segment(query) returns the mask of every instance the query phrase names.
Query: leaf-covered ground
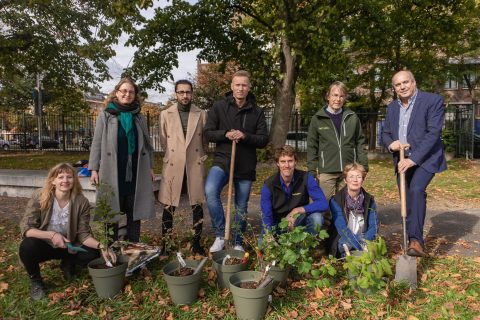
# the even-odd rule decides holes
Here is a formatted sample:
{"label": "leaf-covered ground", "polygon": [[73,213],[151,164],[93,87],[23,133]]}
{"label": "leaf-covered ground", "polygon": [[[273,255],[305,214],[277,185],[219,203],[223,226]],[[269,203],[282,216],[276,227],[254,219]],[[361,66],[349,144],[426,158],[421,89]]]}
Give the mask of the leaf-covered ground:
{"label": "leaf-covered ground", "polygon": [[[7,212],[21,212],[20,204],[9,208],[3,208],[0,223],[0,319],[59,319],[63,318],[108,319],[235,319],[235,311],[232,298],[228,291],[219,292],[214,285],[214,273],[209,262],[204,272],[203,281],[197,302],[191,306],[172,306],[160,268],[170,259],[166,256],[149,264],[148,268],[128,278],[124,291],[112,300],[102,300],[97,297],[89,276],[84,269],[73,283],[66,283],[56,261],[42,264],[42,270],[49,294],[47,298],[35,303],[29,299],[29,283],[25,272],[18,262],[17,250],[20,239],[17,225],[18,215],[13,220]],[[274,292],[273,301],[267,313],[267,319],[353,319],[480,319],[480,257],[468,258],[454,255],[423,259],[418,264],[419,290],[411,291],[389,282],[386,288],[375,294],[360,295],[349,290],[341,266],[337,266],[340,275],[334,279],[334,285],[326,288],[310,288],[304,279],[289,280],[287,289]],[[480,208],[479,162],[456,160],[449,163],[449,170],[436,176],[429,189],[429,206],[441,208]],[[386,203],[398,200],[390,161],[372,161],[366,188],[375,195],[378,201]],[[262,181],[276,169],[271,165],[260,165],[258,169],[258,180],[253,192],[259,192]],[[143,233],[142,240],[151,244],[159,244],[161,239],[157,234]],[[396,262],[392,251],[390,258],[391,263]]]}
{"label": "leaf-covered ground", "polygon": [[[19,239],[17,227],[11,225],[8,221],[1,220],[0,239],[2,246],[0,253],[0,311],[4,319],[55,319],[62,318],[109,319],[234,319],[235,311],[232,298],[228,291],[219,292],[214,285],[214,273],[210,265],[205,269],[202,287],[199,292],[199,300],[191,306],[172,306],[161,271],[162,266],[167,260],[166,256],[152,263],[145,269],[129,278],[123,292],[111,300],[102,300],[97,297],[89,276],[84,270],[73,283],[65,283],[56,262],[44,263],[42,269],[49,293],[48,297],[35,303],[29,299],[29,284],[23,268],[19,266],[16,252]],[[280,289],[273,294],[273,302],[268,311],[267,319],[316,319],[320,317],[332,319],[473,319],[480,314],[480,258],[472,259],[446,256],[422,260],[419,266],[419,289],[413,292],[390,283],[387,288],[375,294],[359,295],[347,289],[345,276],[338,277],[332,287],[322,288],[310,288],[304,280],[289,281],[288,290]],[[159,242],[159,237],[151,237],[150,242]]]}

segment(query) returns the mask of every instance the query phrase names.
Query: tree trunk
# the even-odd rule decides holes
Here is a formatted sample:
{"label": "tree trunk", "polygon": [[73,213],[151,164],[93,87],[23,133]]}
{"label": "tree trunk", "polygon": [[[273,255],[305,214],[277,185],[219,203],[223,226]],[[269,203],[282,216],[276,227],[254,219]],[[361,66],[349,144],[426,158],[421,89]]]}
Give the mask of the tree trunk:
{"label": "tree trunk", "polygon": [[277,82],[275,97],[275,107],[271,125],[269,141],[273,149],[281,147],[285,144],[287,134],[289,127],[291,114],[295,101],[295,86],[298,75],[298,70],[296,58],[293,54],[287,38],[282,38],[282,46],[283,60],[280,67],[283,78]]}
{"label": "tree trunk", "polygon": [[369,130],[369,136],[368,149],[372,151],[376,149],[377,131],[376,133],[378,116],[377,114],[373,115],[373,113],[369,118],[368,122]]}

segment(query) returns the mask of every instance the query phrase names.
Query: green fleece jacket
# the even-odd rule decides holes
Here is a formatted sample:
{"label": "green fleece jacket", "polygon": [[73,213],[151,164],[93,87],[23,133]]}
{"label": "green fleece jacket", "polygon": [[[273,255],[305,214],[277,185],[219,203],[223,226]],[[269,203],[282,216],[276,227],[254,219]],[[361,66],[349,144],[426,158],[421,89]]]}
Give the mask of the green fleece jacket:
{"label": "green fleece jacket", "polygon": [[368,171],[368,165],[367,154],[363,146],[365,142],[365,138],[362,132],[360,120],[356,114],[348,108],[343,109],[342,121],[340,134],[338,134],[332,121],[326,112],[326,106],[317,112],[312,118],[309,128],[307,139],[307,153],[308,171],[315,176],[317,172],[320,173],[341,173],[346,165],[354,162],[361,163]]}

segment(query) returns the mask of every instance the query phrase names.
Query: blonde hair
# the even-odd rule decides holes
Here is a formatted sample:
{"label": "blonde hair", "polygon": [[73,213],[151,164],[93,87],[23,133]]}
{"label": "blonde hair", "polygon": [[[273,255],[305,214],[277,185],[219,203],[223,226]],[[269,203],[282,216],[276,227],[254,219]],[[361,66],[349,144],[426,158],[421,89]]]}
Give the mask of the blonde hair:
{"label": "blonde hair", "polygon": [[335,87],[339,88],[341,91],[345,96],[345,100],[347,99],[348,95],[348,89],[346,85],[343,82],[339,81],[335,81],[330,85],[326,95],[326,97],[327,101],[330,96],[332,89]]}
{"label": "blonde hair", "polygon": [[78,195],[82,194],[82,190],[83,190],[78,177],[74,168],[70,164],[66,163],[60,163],[51,168],[49,172],[46,180],[44,185],[40,191],[40,209],[45,210],[51,207],[55,193],[55,188],[53,184],[54,179],[61,173],[71,173],[73,177],[73,186],[70,194],[70,198],[73,199]]}
{"label": "blonde hair", "polygon": [[366,177],[367,173],[364,166],[358,163],[354,162],[354,163],[346,165],[343,171],[343,178],[346,179],[348,172],[353,171],[357,171],[361,173],[363,180]]}
{"label": "blonde hair", "polygon": [[242,70],[238,70],[240,71],[237,71],[233,74],[232,79],[236,77],[244,77],[248,78],[249,82],[250,80],[250,73],[248,71]]}
{"label": "blonde hair", "polygon": [[135,93],[135,97],[133,103],[137,102],[140,106],[143,101],[143,99],[139,94],[140,90],[139,88],[132,79],[128,78],[122,78],[115,87],[113,91],[109,93],[109,94],[103,103],[106,108],[110,102],[115,101],[117,100],[116,95],[116,93],[124,83],[128,83],[132,85],[134,87]]}

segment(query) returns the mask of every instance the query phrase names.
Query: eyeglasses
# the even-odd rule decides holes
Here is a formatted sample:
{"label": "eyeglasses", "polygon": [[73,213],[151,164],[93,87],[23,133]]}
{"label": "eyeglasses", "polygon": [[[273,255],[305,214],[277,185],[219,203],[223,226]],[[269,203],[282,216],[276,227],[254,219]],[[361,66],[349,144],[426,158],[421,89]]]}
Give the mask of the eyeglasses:
{"label": "eyeglasses", "polygon": [[119,92],[124,95],[135,95],[135,91],[131,91],[124,89],[122,90],[116,90]]}
{"label": "eyeglasses", "polygon": [[190,96],[192,93],[192,91],[177,91],[176,93],[181,96],[184,95]]}
{"label": "eyeglasses", "polygon": [[363,176],[361,175],[348,175],[347,178],[347,180],[359,180],[357,181],[363,180]]}

